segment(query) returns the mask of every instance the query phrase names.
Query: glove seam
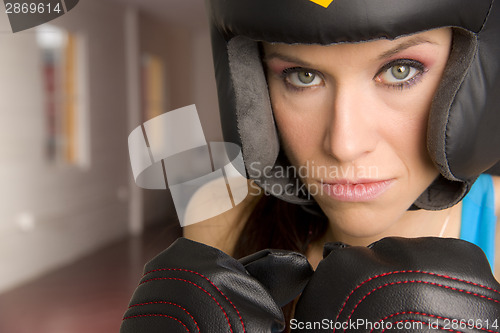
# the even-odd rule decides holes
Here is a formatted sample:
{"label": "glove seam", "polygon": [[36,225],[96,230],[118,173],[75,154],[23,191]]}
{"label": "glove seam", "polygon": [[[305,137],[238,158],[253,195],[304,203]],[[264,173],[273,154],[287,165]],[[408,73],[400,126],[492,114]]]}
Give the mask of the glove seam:
{"label": "glove seam", "polygon": [[164,317],[176,320],[178,322],[183,325],[187,332],[190,333],[190,331],[186,325],[180,320],[179,319],[172,316],[167,315],[163,314],[145,314],[141,315],[136,315],[123,318],[123,320],[145,317]]}
{"label": "glove seam", "polygon": [[189,311],[180,305],[176,303],[165,301],[150,301],[152,302],[147,302],[134,304],[129,306],[128,309],[130,309],[136,307],[154,304],[165,304],[172,305],[176,306],[184,311],[193,321],[198,330],[199,333],[200,331],[200,329],[198,324],[195,319]]}
{"label": "glove seam", "polygon": [[[242,317],[240,313],[232,301],[213,283],[209,278],[198,272],[186,269],[174,268],[160,268],[162,269],[157,269],[149,271],[145,273],[144,272],[143,278],[147,275],[151,273],[162,271],[179,271],[191,273],[199,276],[208,281],[231,305],[235,310],[238,315],[241,324],[243,329],[243,332],[246,332],[245,326]],[[186,282],[190,282],[188,281],[186,280]],[[227,315],[226,313],[226,317],[227,319]],[[228,321],[229,323],[229,318]],[[231,331],[232,333],[232,328]]]}
{"label": "glove seam", "polygon": [[[183,279],[177,278],[169,278],[166,277],[162,278],[154,278],[143,281],[138,285],[142,285],[153,281],[164,280],[172,280],[185,282],[193,285],[205,292],[208,295],[215,301],[224,314],[224,316],[225,316],[229,326],[230,332],[233,332],[231,323],[230,322],[228,314],[226,312],[222,306],[216,299],[212,294],[202,287],[195,283],[191,281]],[[241,322],[242,324],[243,326],[243,322]]]}
{"label": "glove seam", "polygon": [[[428,281],[416,280],[411,280],[409,281],[400,281],[388,283],[385,284],[373,289],[363,296],[361,299],[354,307],[347,319],[348,320],[350,319],[359,305],[370,295],[374,292],[383,288],[390,286],[403,284],[416,283],[420,283],[427,284],[452,290],[468,294],[474,296],[489,300],[500,304],[500,301],[487,296],[457,288],[437,283]],[[339,314],[343,311],[343,307]]]}
{"label": "glove seam", "polygon": [[454,281],[461,282],[483,288],[494,292],[500,295],[500,291],[497,291],[496,289],[479,284],[469,281],[440,274],[436,273],[429,272],[416,270],[404,270],[402,271],[396,271],[380,274],[369,278],[361,283],[353,289],[347,297],[343,304],[339,313],[336,319],[338,319],[346,306],[349,299],[354,293],[357,290],[363,285],[373,280],[378,278],[396,274],[414,273],[425,274],[432,276],[435,276],[447,279],[450,279]]}

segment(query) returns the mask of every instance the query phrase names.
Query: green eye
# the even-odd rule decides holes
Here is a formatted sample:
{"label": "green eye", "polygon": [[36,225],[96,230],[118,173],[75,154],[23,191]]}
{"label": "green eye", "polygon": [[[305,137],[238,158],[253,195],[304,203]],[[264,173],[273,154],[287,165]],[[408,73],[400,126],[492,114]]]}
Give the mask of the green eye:
{"label": "green eye", "polygon": [[298,80],[302,83],[305,84],[311,84],[314,80],[316,76],[314,73],[308,72],[298,72],[297,75]]}
{"label": "green eye", "polygon": [[424,66],[420,63],[415,61],[409,60],[398,60],[398,62],[393,62],[385,66],[379,73],[376,77],[376,81],[383,83],[387,85],[397,86],[400,84],[405,84],[411,82],[415,78],[422,74],[425,70]]}
{"label": "green eye", "polygon": [[300,88],[306,88],[318,86],[322,84],[323,80],[319,74],[314,71],[309,70],[301,68],[292,68],[284,71],[283,75],[287,83],[295,87]]}
{"label": "green eye", "polygon": [[391,73],[394,78],[398,80],[402,80],[406,79],[409,75],[411,71],[412,68],[409,66],[400,65],[398,66],[393,66],[391,69]]}

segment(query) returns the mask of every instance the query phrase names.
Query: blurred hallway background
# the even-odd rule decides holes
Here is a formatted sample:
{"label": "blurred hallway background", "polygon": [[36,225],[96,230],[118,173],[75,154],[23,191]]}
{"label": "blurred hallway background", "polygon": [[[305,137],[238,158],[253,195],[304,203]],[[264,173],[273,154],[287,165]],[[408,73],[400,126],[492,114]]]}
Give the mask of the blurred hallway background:
{"label": "blurred hallway background", "polygon": [[140,277],[144,263],[172,242],[181,232],[170,194],[166,191],[142,190],[135,185],[131,173],[127,144],[128,133],[147,120],[168,111],[196,103],[207,141],[222,141],[208,27],[202,0],[82,0],[72,11],[42,26],[13,34],[6,14],[0,16],[0,319],[0,333],[38,333],[117,332],[129,299]]}

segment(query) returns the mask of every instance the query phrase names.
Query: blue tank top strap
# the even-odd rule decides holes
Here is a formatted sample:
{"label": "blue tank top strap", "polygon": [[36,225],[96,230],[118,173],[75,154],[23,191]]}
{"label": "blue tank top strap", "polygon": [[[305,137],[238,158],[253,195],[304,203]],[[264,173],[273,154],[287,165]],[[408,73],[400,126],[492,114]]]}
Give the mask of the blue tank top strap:
{"label": "blue tank top strap", "polygon": [[494,263],[495,241],[495,228],[496,226],[495,203],[493,181],[491,176],[483,174],[479,176],[470,191],[462,201],[462,217],[460,238],[475,244],[483,250],[487,257],[492,268]]}

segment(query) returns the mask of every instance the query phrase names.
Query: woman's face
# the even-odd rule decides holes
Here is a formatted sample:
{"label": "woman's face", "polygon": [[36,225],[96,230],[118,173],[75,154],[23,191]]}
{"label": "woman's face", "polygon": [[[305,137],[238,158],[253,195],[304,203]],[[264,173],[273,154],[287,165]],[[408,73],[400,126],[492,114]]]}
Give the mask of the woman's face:
{"label": "woman's face", "polygon": [[328,46],[308,45],[264,44],[264,50],[270,94],[275,118],[285,152],[295,167],[307,168],[307,173],[301,172],[302,180],[335,227],[341,232],[352,237],[370,237],[386,232],[402,217],[410,206],[438,175],[426,150],[426,132],[430,105],[441,78],[448,58],[451,42],[451,29],[442,28],[392,40],[380,40],[354,44],[348,43]]}

